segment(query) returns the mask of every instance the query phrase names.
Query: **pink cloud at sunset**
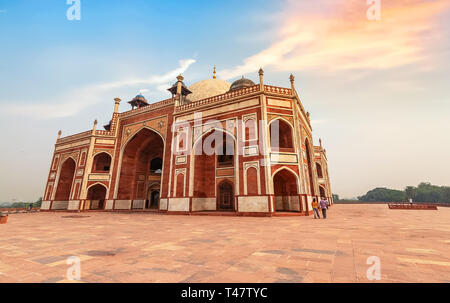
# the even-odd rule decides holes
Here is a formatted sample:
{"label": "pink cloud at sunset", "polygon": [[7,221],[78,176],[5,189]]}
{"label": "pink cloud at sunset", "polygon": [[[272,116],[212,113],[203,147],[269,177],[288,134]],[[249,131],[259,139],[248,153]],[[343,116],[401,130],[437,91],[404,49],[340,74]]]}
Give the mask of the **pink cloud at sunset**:
{"label": "pink cloud at sunset", "polygon": [[279,71],[291,71],[301,69],[319,69],[323,72],[334,70],[363,69],[387,69],[420,61],[431,63],[432,59],[427,53],[430,46],[439,43],[441,34],[438,24],[438,17],[450,8],[450,2],[446,0],[427,1],[411,0],[394,0],[381,2],[381,21],[368,21],[366,13],[370,6],[361,0],[341,1],[316,1],[312,4],[297,3],[293,1],[287,1],[287,9],[280,14],[282,22],[271,45],[258,53],[243,60],[243,64],[221,72],[222,76],[226,79],[253,72],[261,66],[274,68]]}

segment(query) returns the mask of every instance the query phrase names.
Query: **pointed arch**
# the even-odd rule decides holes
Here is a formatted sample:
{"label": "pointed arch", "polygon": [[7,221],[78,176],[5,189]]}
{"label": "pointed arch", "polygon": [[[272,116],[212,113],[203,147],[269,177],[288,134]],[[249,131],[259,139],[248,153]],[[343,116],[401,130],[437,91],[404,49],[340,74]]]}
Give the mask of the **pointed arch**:
{"label": "pointed arch", "polygon": [[[236,137],[230,132],[224,129],[213,127],[201,135],[194,141],[191,156],[191,172],[189,175],[189,192],[193,197],[200,198],[210,198],[217,197],[216,174],[216,170],[219,166],[234,169],[234,175],[236,181],[237,151]],[[209,140],[209,139],[213,140],[210,143],[213,150],[205,151],[203,148],[205,140]],[[211,138],[207,136],[214,133],[217,137]],[[216,142],[215,138],[222,138],[221,142]],[[224,151],[222,154],[218,153],[219,150]],[[237,190],[238,184],[235,182],[236,189]]]}
{"label": "pointed arch", "polygon": [[92,165],[91,172],[96,173],[105,173],[110,171],[111,164],[112,158],[110,154],[106,152],[103,151],[101,152],[96,153],[93,159],[93,163]]}
{"label": "pointed arch", "polygon": [[[121,200],[144,200],[146,197],[146,185],[150,171],[150,163],[155,158],[164,159],[165,147],[165,142],[163,137],[160,133],[147,126],[141,128],[123,144],[119,160],[119,165],[117,175],[116,187],[114,196]],[[164,167],[164,163],[161,163],[161,174],[157,174],[161,185]]]}
{"label": "pointed arch", "polygon": [[324,185],[319,185],[320,198],[321,197],[325,198],[327,197],[326,190]]}
{"label": "pointed arch", "polygon": [[323,178],[323,172],[322,165],[318,162],[314,163],[316,164],[316,169],[317,177],[319,178]]}
{"label": "pointed arch", "polygon": [[217,209],[220,210],[234,210],[234,184],[230,180],[226,179],[220,182],[217,186]]}
{"label": "pointed arch", "polygon": [[270,143],[272,150],[293,149],[294,147],[294,129],[291,123],[282,117],[278,117],[269,123],[269,129]]}
{"label": "pointed arch", "polygon": [[287,167],[283,167],[275,171],[272,178],[273,182],[274,194],[274,207],[275,211],[300,211],[299,196],[299,182],[297,174],[292,170]]}
{"label": "pointed arch", "polygon": [[76,161],[73,157],[70,156],[62,162],[60,168],[59,174],[59,178],[56,191],[54,201],[70,201],[70,195],[74,178],[75,177]]}
{"label": "pointed arch", "polygon": [[95,210],[104,209],[105,205],[106,196],[107,190],[107,186],[99,182],[96,182],[88,187],[87,192],[87,200],[86,198],[84,209]]}

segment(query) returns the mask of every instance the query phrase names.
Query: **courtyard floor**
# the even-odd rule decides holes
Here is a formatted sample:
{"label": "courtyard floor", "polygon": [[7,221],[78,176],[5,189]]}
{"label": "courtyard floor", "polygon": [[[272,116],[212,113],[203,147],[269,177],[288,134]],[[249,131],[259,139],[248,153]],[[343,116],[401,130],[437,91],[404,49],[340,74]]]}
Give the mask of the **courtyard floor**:
{"label": "courtyard floor", "polygon": [[112,213],[94,212],[77,214],[61,213],[11,214],[6,225],[0,225],[0,282],[67,282],[66,273],[70,265],[65,262],[69,256],[77,256],[81,261],[81,282],[369,282],[366,272],[371,265],[366,263],[370,256],[380,257],[381,266],[381,282],[450,282],[450,208],[441,208],[437,211],[423,210],[389,210],[387,205],[334,205],[330,208],[327,220],[316,220],[311,217],[233,217],[166,215],[150,213]]}

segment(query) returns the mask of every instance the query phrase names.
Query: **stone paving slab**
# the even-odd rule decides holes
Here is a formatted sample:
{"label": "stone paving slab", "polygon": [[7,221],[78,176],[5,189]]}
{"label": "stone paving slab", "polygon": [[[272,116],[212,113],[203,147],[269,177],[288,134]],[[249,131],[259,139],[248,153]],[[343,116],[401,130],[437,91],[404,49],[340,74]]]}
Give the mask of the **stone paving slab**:
{"label": "stone paving slab", "polygon": [[95,212],[76,215],[65,213],[31,213],[10,215],[8,223],[0,226],[0,283],[13,282],[69,283],[66,273],[70,266],[66,262],[68,257],[75,256],[81,259],[81,282],[286,282],[290,283],[341,282],[372,282],[367,279],[367,257],[378,256],[381,262],[381,282],[450,282],[450,208],[440,208],[436,211],[406,210],[389,210],[386,205],[335,205],[330,208],[327,220],[318,220],[311,217],[266,217],[192,216],[162,215],[150,213],[111,213]]}

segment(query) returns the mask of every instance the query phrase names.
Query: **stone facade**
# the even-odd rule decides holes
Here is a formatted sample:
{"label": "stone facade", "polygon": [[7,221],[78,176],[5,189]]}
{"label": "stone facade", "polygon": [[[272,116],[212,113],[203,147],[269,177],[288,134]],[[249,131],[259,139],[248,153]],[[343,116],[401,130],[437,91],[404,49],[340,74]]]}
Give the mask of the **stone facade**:
{"label": "stone facade", "polygon": [[[233,212],[240,215],[272,216],[282,211],[308,215],[312,212],[311,203],[314,198],[325,197],[332,203],[332,196],[326,152],[321,146],[313,146],[312,131],[309,114],[305,110],[295,90],[293,75],[290,89],[263,84],[263,71],[259,70],[260,82],[256,84],[246,79],[239,80],[246,85],[240,88],[238,84],[224,85],[224,81],[215,79],[185,87],[181,75],[171,89],[172,98],[148,105],[142,95],[140,103],[130,111],[119,113],[118,106],[121,100],[116,97],[114,111],[111,122],[102,130],[98,130],[96,121],[92,130],[62,138],[59,132],[44,194],[42,210],[129,210],[148,210],[178,214],[221,211]],[[195,101],[190,100],[188,95],[207,96],[210,91],[224,92]],[[212,147],[213,153],[203,150],[205,146]],[[218,80],[217,90],[211,89]],[[208,91],[197,91],[205,87]]]}

